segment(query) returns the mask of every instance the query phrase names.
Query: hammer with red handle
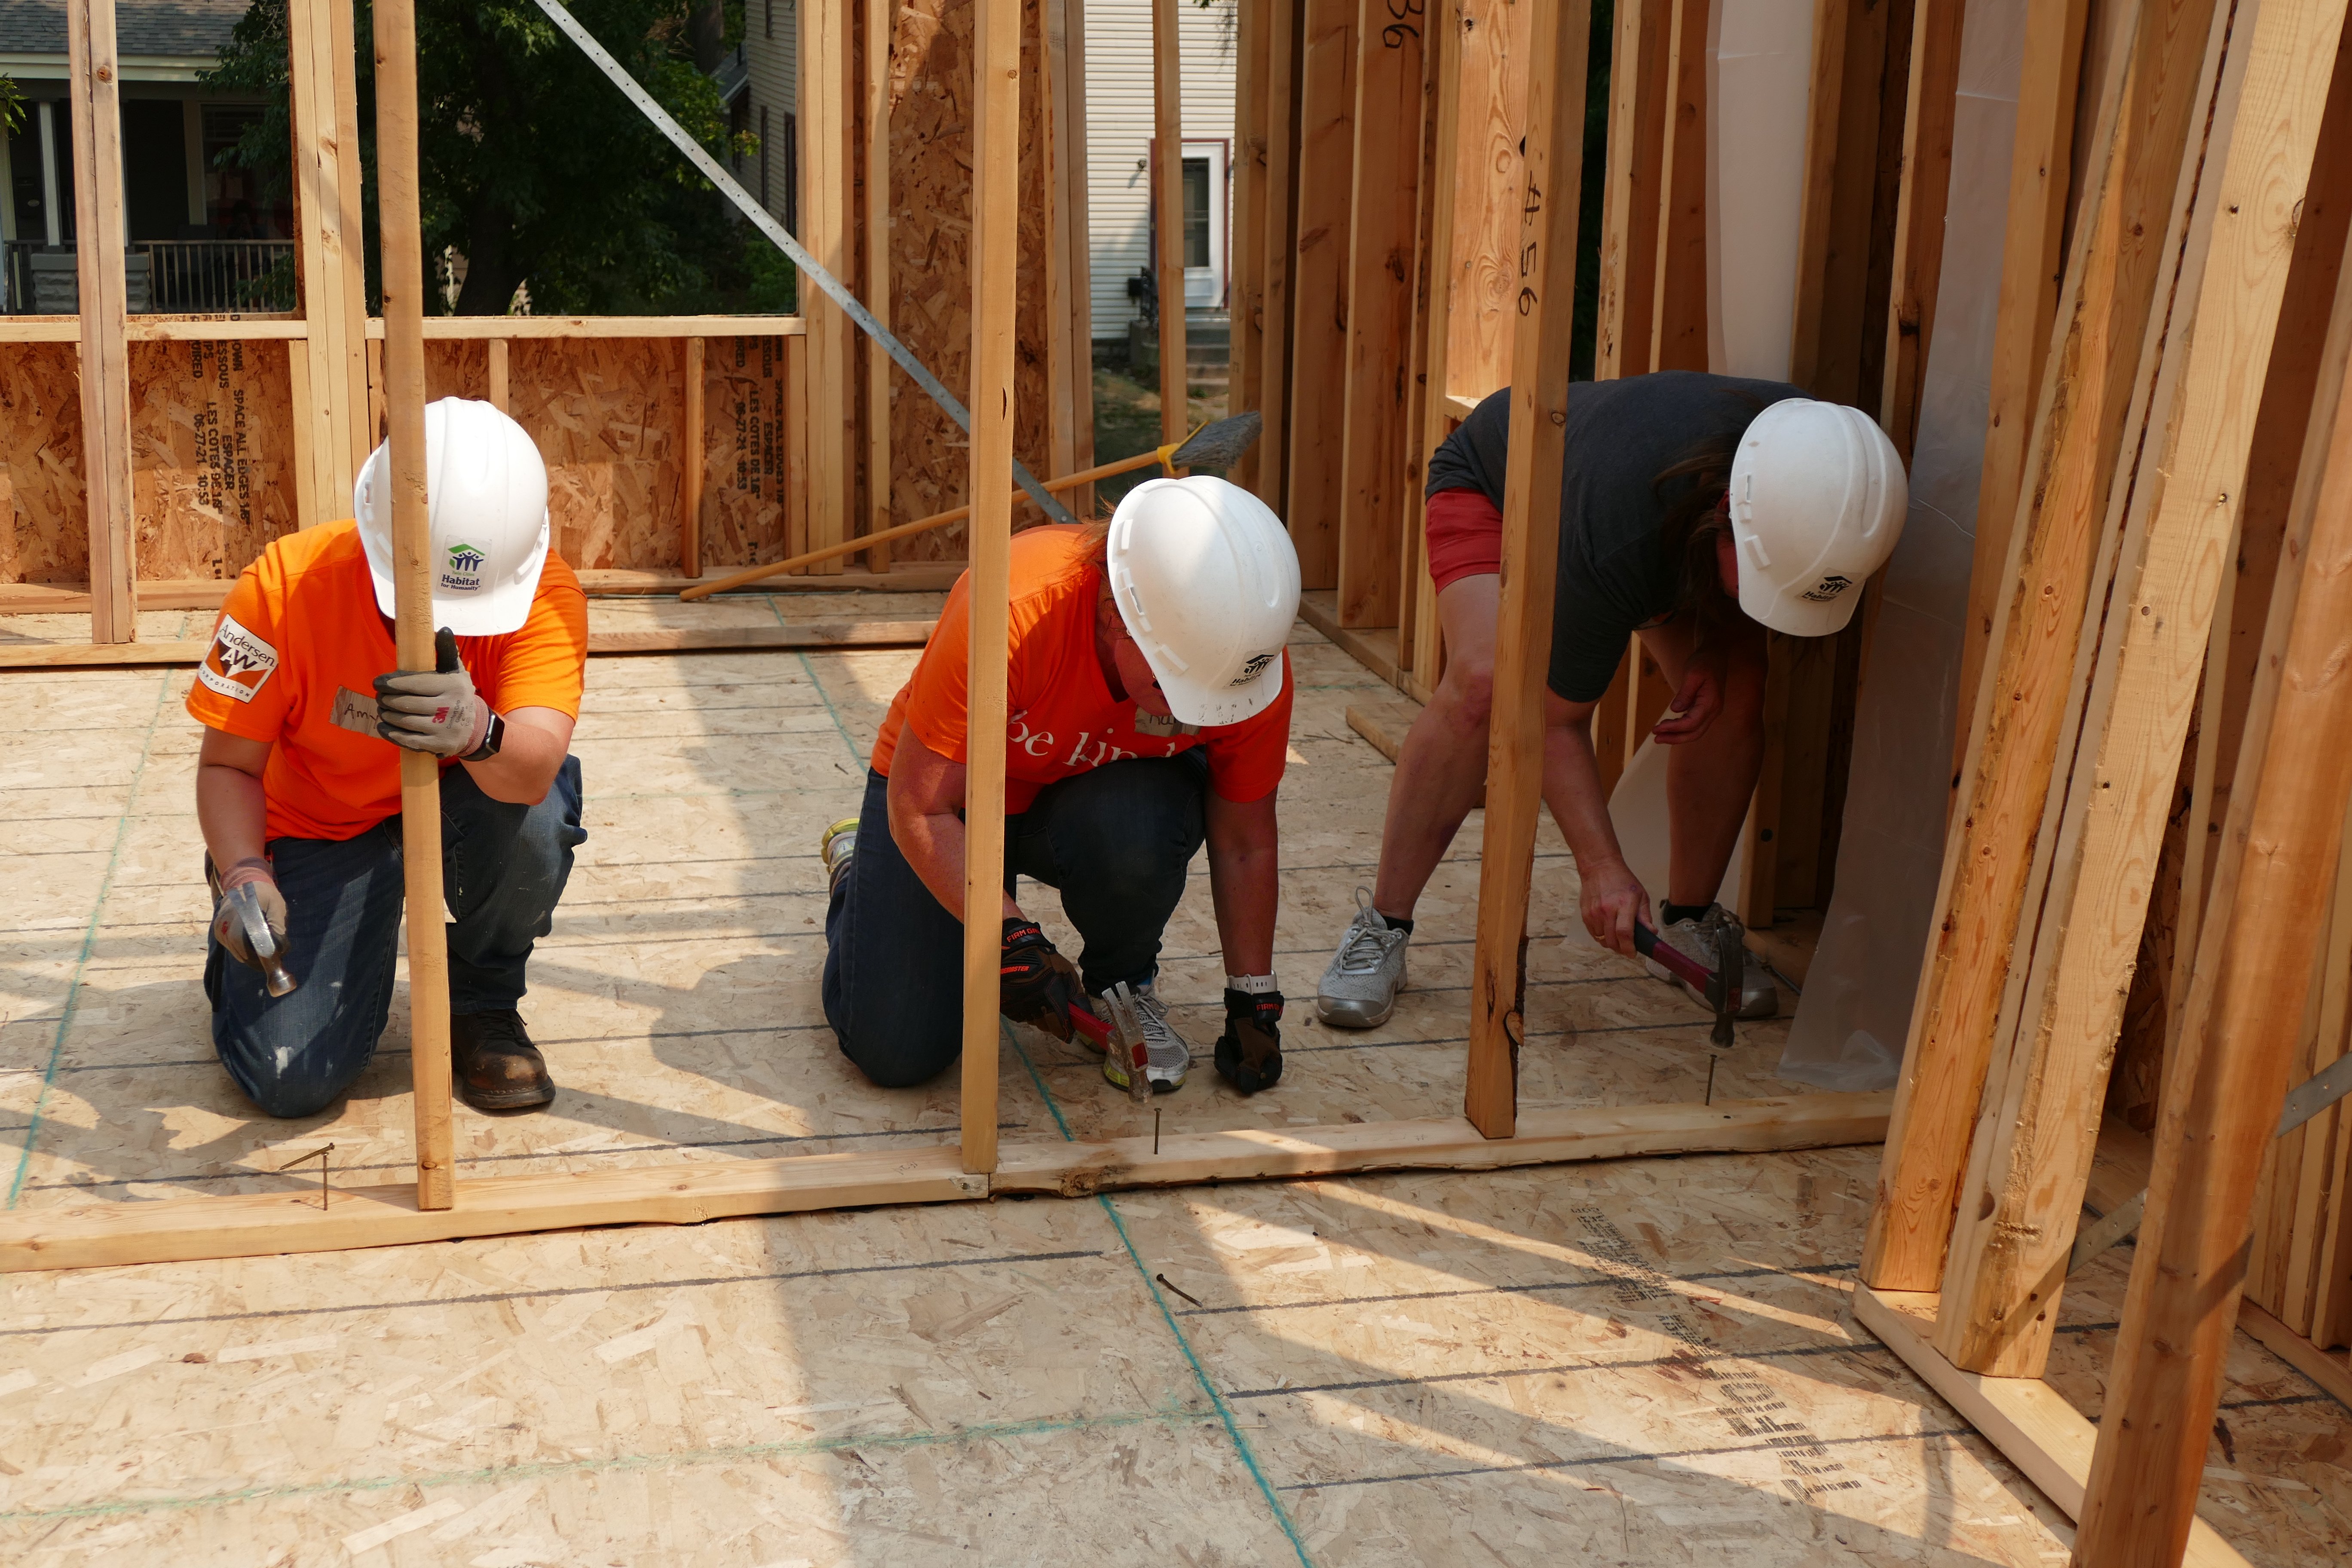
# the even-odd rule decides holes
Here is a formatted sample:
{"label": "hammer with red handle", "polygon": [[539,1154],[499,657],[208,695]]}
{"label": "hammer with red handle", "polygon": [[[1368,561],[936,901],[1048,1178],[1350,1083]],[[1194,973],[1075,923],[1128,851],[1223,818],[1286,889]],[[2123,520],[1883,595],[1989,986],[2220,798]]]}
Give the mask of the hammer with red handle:
{"label": "hammer with red handle", "polygon": [[1737,1011],[1745,961],[1744,947],[1738,928],[1726,921],[1717,926],[1717,965],[1712,971],[1661,938],[1652,929],[1635,921],[1634,942],[1637,954],[1652,960],[1702,993],[1715,1015],[1711,1043],[1717,1047],[1734,1044],[1733,1023]]}

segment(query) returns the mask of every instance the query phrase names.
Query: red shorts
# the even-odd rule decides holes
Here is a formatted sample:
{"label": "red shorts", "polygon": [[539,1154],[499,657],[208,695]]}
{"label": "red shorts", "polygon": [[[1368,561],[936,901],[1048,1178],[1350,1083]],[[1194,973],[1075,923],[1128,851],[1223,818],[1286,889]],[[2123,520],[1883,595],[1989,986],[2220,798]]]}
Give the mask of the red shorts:
{"label": "red shorts", "polygon": [[1500,574],[1501,514],[1483,492],[1474,489],[1448,489],[1429,497],[1424,510],[1428,567],[1438,593],[1468,575]]}

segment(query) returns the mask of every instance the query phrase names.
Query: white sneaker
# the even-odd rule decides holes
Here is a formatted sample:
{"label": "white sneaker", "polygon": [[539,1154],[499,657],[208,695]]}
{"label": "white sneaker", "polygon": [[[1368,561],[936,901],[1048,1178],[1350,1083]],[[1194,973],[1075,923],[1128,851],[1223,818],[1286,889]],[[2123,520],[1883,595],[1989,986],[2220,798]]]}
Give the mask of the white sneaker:
{"label": "white sneaker", "polygon": [[[1154,1094],[1173,1093],[1185,1082],[1192,1058],[1189,1047],[1170,1023],[1164,1005],[1159,1002],[1152,987],[1135,988],[1136,1011],[1141,1024],[1147,1048],[1146,1077]],[[1104,1053],[1104,1076],[1121,1089],[1129,1088],[1129,1066],[1116,1050]],[[1107,1018],[1110,1016],[1107,1004],[1096,1006],[1097,1016]]]}
{"label": "white sneaker", "polygon": [[[1743,932],[1738,921],[1718,904],[1711,904],[1704,914],[1662,928],[1660,938],[1711,971],[1717,964],[1719,928],[1727,924]],[[1770,1019],[1779,1013],[1778,988],[1758,957],[1743,949],[1744,962],[1740,993],[1735,1016],[1743,1020]],[[1677,984],[1702,1005],[1709,1005],[1704,992],[1672,973],[1652,958],[1643,962],[1654,975]]]}
{"label": "white sneaker", "polygon": [[1370,890],[1360,887],[1356,889],[1358,910],[1318,986],[1318,1016],[1325,1024],[1349,1028],[1371,1028],[1387,1022],[1393,1011],[1397,993],[1405,986],[1408,932],[1393,930],[1372,907]]}

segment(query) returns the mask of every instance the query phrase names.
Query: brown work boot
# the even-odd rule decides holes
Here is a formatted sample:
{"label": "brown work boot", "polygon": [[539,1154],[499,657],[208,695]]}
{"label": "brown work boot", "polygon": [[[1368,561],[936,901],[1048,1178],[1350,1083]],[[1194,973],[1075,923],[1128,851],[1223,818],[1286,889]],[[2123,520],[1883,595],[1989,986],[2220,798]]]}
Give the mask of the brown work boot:
{"label": "brown work boot", "polygon": [[454,1016],[451,1020],[451,1053],[454,1084],[461,1098],[477,1109],[493,1111],[525,1110],[547,1105],[554,1097],[554,1087],[541,1053],[529,1037],[518,1012],[510,1009]]}

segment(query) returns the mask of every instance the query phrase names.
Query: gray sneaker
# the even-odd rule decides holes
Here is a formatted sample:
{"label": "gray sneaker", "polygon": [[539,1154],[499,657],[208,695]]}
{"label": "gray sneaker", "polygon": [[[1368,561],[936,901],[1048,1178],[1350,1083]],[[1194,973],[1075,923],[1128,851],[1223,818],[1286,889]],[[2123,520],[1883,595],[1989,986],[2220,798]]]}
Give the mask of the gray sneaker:
{"label": "gray sneaker", "polygon": [[[1727,923],[1738,930],[1740,923],[1718,904],[1711,904],[1703,915],[1667,925],[1659,932],[1661,939],[1711,970],[1717,963],[1718,928]],[[1746,952],[1737,1016],[1744,1021],[1774,1018],[1779,1013],[1779,994],[1770,974],[1753,952]],[[1703,1005],[1708,1005],[1703,992],[1676,977],[1653,959],[1643,961],[1652,974],[1677,984]]]}
{"label": "gray sneaker", "polygon": [[[1170,1024],[1165,1005],[1159,1002],[1152,987],[1135,988],[1135,1003],[1147,1047],[1146,1075],[1154,1094],[1172,1093],[1181,1087],[1187,1078],[1192,1058],[1187,1044]],[[1118,1051],[1105,1053],[1104,1075],[1111,1083],[1124,1089],[1129,1086],[1128,1064],[1120,1060]],[[1097,1014],[1107,1018],[1110,1011],[1097,999]]]}
{"label": "gray sneaker", "polygon": [[1392,930],[1372,907],[1369,889],[1356,889],[1357,912],[1318,985],[1318,1016],[1324,1023],[1340,1027],[1370,1028],[1385,1023],[1393,1012],[1396,995],[1405,986],[1408,932]]}

